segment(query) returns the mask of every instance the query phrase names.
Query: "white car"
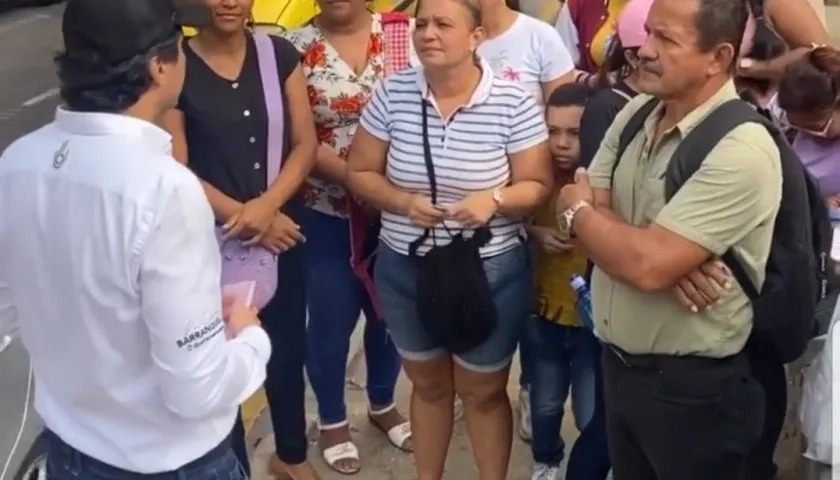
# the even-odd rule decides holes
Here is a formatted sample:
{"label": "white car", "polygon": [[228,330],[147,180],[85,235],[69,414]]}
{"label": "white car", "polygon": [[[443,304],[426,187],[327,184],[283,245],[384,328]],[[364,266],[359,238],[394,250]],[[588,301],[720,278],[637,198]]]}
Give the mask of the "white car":
{"label": "white car", "polygon": [[34,388],[30,361],[26,351],[20,340],[3,335],[0,339],[0,480],[38,480],[46,478],[46,457],[41,436],[43,424],[33,407]]}

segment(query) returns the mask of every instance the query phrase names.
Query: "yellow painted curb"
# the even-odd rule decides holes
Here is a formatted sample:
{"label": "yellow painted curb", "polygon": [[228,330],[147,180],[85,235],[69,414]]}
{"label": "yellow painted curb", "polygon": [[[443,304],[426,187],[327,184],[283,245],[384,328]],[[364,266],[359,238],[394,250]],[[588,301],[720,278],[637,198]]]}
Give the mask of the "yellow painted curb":
{"label": "yellow painted curb", "polygon": [[248,433],[267,406],[267,400],[263,389],[261,389],[243,403],[241,408],[245,432]]}

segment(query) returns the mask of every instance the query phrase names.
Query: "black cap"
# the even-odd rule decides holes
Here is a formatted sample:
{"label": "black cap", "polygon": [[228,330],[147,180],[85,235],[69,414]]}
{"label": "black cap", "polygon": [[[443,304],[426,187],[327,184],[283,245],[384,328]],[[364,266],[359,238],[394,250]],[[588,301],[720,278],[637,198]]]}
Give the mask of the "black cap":
{"label": "black cap", "polygon": [[68,0],[63,14],[62,29],[65,49],[71,51],[75,50],[90,51],[110,63],[120,62],[149,52],[152,48],[173,38],[180,32],[181,27],[201,27],[210,23],[210,11],[198,0]]}

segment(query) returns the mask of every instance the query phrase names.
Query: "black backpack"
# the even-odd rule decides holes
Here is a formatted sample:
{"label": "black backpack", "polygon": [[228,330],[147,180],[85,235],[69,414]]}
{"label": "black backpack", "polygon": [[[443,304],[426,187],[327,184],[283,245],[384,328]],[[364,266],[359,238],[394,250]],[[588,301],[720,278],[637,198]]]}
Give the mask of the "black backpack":
{"label": "black backpack", "polygon": [[[831,248],[832,232],[827,210],[817,184],[806,170],[790,144],[774,124],[756,111],[750,104],[735,98],[718,107],[683,139],[671,159],[665,175],[665,199],[670,200],[678,190],[699,168],[705,158],[725,135],[741,124],[751,122],[764,126],[771,135],[780,151],[783,182],[780,208],[774,226],[772,242],[765,272],[765,282],[759,292],[731,249],[721,257],[752,302],[754,316],[751,344],[773,355],[783,363],[794,361],[804,352],[809,340],[816,334],[815,312],[817,303],[826,296],[828,288],[829,253]],[[642,129],[644,121],[652,112],[660,100],[652,99],[631,117],[621,134],[613,173],[628,145]]]}

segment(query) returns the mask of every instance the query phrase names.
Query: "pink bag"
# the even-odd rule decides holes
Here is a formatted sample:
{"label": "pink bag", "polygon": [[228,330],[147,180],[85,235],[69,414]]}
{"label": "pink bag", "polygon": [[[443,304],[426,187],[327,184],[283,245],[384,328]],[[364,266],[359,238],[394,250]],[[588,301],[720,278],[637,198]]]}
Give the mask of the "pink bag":
{"label": "pink bag", "polygon": [[[223,286],[245,282],[255,282],[252,306],[261,310],[275,294],[277,283],[277,256],[259,246],[244,247],[239,239],[223,240],[223,231],[219,226],[216,231],[221,251],[222,263],[221,282]],[[268,115],[267,156],[267,184],[269,188],[279,173],[281,166],[284,137],[284,105],[273,42],[267,35],[254,31],[253,36],[256,47],[264,97]]]}
{"label": "pink bag", "polygon": [[[370,299],[377,318],[382,318],[379,302],[374,286],[373,271],[379,232],[381,224],[378,217],[372,217],[351,197],[349,201],[349,220],[351,251],[351,266],[356,277],[362,282],[366,293]],[[381,13],[385,44],[383,77],[385,77],[410,67],[410,17],[400,12]]]}

